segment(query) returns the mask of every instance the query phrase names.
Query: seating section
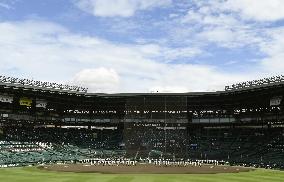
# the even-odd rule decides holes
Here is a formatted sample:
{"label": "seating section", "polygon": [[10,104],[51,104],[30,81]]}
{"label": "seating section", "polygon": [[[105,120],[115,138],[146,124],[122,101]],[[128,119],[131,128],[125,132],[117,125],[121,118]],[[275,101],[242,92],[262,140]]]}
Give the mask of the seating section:
{"label": "seating section", "polygon": [[284,168],[284,143],[283,128],[247,128],[231,128],[227,129],[223,128],[201,128],[197,130],[192,130],[190,136],[190,144],[189,157],[196,159],[209,159],[224,160],[228,161],[232,164],[237,164],[260,167],[277,168]]}
{"label": "seating section", "polygon": [[122,130],[74,128],[43,128],[10,126],[8,127],[2,127],[0,135],[0,165],[25,165],[55,162],[74,162],[85,159],[94,158],[115,158],[124,157],[137,159],[156,158],[184,159],[199,160],[210,160],[227,161],[231,164],[270,168],[279,168],[284,169],[284,128],[250,127],[213,127],[197,126],[186,129],[163,129],[159,127],[149,126],[137,127],[127,126]]}
{"label": "seating section", "polygon": [[125,154],[124,150],[121,150],[119,145],[120,141],[117,131],[110,130],[102,131],[82,129],[42,128],[7,127],[5,127],[0,137],[0,165],[8,165],[10,164],[25,165],[41,163],[58,162],[75,162],[87,158],[121,156]]}
{"label": "seating section", "polygon": [[159,126],[147,126],[149,125],[143,126],[144,125],[136,126],[134,124],[128,123],[125,129],[124,137],[127,153],[127,157],[141,158],[154,157],[162,157],[171,158],[174,156],[185,157],[186,151],[186,147],[188,142],[187,137],[187,130],[183,128],[184,129],[174,129],[177,127],[170,127],[166,128]]}

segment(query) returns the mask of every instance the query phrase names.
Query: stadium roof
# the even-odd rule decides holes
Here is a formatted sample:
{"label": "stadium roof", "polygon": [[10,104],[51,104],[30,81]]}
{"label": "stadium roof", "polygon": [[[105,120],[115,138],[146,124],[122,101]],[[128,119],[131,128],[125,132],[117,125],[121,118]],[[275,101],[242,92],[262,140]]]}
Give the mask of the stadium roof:
{"label": "stadium roof", "polygon": [[189,96],[214,95],[225,94],[235,92],[240,92],[252,90],[267,89],[273,87],[280,87],[284,86],[284,76],[280,75],[282,76],[278,76],[256,80],[234,84],[230,86],[225,86],[225,90],[221,91],[209,92],[196,92],[174,93],[161,93],[157,92],[145,93],[88,93],[87,88],[76,86],[72,86],[54,83],[36,81],[25,79],[21,79],[10,77],[0,76],[0,86],[7,88],[19,89],[35,91],[46,92],[51,92],[49,93],[55,92],[78,95],[92,96],[107,97],[120,97],[143,96],[182,96],[180,95]]}

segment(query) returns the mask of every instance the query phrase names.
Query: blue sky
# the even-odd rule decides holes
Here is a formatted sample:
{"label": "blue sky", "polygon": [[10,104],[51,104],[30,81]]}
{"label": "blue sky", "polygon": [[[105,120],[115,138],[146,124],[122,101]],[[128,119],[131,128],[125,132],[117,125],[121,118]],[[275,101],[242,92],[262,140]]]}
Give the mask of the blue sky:
{"label": "blue sky", "polygon": [[153,91],[168,92],[211,91],[223,89],[225,85],[241,81],[256,79],[284,73],[284,0],[152,0],[0,0],[0,61],[1,65],[0,70],[2,75],[86,86],[93,92],[149,92]]}

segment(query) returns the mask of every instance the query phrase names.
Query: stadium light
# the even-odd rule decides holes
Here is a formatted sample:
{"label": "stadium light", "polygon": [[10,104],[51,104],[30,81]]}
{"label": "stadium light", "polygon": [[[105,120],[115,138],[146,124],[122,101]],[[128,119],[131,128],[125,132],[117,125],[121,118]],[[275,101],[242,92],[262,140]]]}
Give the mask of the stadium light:
{"label": "stadium light", "polygon": [[257,80],[248,81],[235,84],[227,86],[225,86],[225,91],[239,90],[240,89],[249,88],[264,85],[278,83],[284,82],[284,75],[277,75],[279,76],[268,77],[270,78],[265,78]]}
{"label": "stadium light", "polygon": [[73,86],[67,85],[66,85],[55,83],[38,81],[26,79],[23,79],[11,77],[1,76],[0,74],[0,83],[9,84],[22,85],[27,86],[31,86],[44,88],[60,90],[70,91],[81,92],[86,93],[88,89],[89,88],[77,86],[71,85]]}

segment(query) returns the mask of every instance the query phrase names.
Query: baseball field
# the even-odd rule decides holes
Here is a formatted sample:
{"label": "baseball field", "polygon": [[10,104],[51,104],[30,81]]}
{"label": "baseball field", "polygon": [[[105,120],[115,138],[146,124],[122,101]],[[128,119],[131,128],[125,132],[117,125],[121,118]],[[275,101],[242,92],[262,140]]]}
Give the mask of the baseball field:
{"label": "baseball field", "polygon": [[67,172],[51,171],[44,170],[34,167],[21,167],[17,168],[6,168],[0,169],[0,182],[180,182],[184,181],[193,182],[235,182],[284,182],[284,171],[258,169],[247,172],[231,173],[205,174],[112,174],[90,173]]}

